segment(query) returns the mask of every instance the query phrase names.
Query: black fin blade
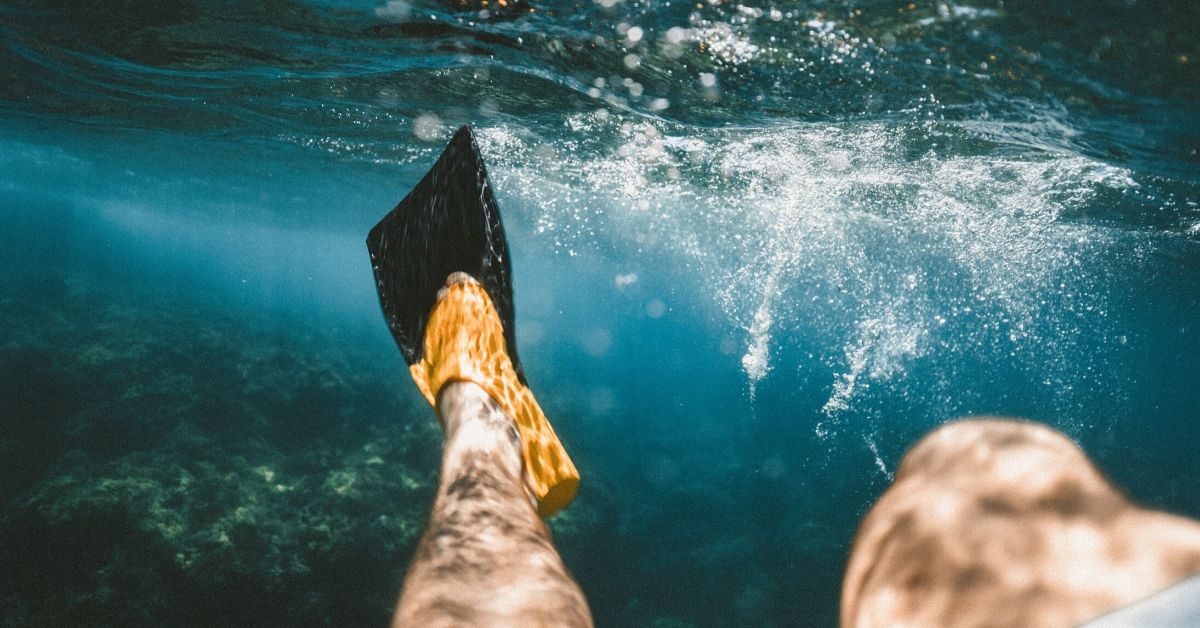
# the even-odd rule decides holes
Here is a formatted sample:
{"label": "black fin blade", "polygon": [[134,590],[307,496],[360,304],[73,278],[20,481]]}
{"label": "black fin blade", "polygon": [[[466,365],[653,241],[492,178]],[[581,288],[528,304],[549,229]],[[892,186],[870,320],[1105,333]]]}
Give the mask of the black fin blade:
{"label": "black fin blade", "polygon": [[482,159],[470,128],[464,125],[455,134],[434,166],[403,200],[370,231],[367,241],[384,316],[408,364],[418,362],[423,354],[423,341],[427,317],[436,302],[436,294],[450,274],[457,271],[467,272],[484,286],[502,321],[509,356],[522,383],[525,379],[516,351],[510,259],[500,215]]}

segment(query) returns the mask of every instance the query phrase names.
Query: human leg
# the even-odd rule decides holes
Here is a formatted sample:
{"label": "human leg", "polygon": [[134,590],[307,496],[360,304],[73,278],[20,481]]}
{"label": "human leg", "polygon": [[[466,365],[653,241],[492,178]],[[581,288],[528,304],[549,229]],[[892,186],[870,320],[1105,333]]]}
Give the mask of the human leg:
{"label": "human leg", "polygon": [[1039,424],[1010,420],[970,420],[948,424],[922,439],[904,458],[892,486],[871,509],[855,537],[843,587],[841,622],[845,627],[894,626],[1073,626],[1110,609],[1132,603],[1200,570],[1200,524],[1184,518],[1140,508],[1115,489],[1074,443],[1058,432]]}
{"label": "human leg", "polygon": [[423,358],[410,369],[421,392],[434,404],[446,436],[436,498],[428,525],[410,566],[393,621],[394,626],[438,627],[443,626],[592,626],[585,598],[563,563],[539,514],[559,509],[573,496],[578,476],[529,390],[521,383],[504,349],[501,324],[481,284],[462,272],[450,275],[427,324]]}
{"label": "human leg", "polygon": [[415,555],[396,610],[393,626],[592,626],[586,600],[557,553],[545,524],[538,516],[522,477],[521,443],[513,423],[500,406],[480,387],[467,381],[447,384],[438,397],[438,409],[446,434],[439,488],[428,526]]}

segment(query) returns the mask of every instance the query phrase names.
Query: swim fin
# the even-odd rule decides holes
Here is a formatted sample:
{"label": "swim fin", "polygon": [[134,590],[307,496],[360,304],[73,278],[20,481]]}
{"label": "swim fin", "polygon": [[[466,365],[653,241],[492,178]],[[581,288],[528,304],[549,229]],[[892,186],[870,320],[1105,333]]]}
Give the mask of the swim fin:
{"label": "swim fin", "polygon": [[[435,408],[438,391],[449,381],[471,381],[482,387],[514,420],[522,441],[526,482],[538,500],[538,513],[548,517],[574,499],[579,479],[578,473],[528,388],[516,351],[510,257],[499,212],[482,159],[469,127],[459,128],[439,159],[412,191],[369,232],[367,242],[384,316],[421,392]],[[452,285],[441,302],[437,295],[451,273],[462,271],[479,283]]]}
{"label": "swim fin", "polygon": [[436,295],[448,276],[455,271],[465,272],[483,284],[502,321],[508,354],[521,381],[525,381],[516,350],[510,261],[505,235],[487,173],[470,128],[463,125],[455,134],[434,166],[406,197],[369,232],[367,241],[382,307],[387,323],[408,364],[412,365],[422,358],[425,326],[428,314],[436,302]]}

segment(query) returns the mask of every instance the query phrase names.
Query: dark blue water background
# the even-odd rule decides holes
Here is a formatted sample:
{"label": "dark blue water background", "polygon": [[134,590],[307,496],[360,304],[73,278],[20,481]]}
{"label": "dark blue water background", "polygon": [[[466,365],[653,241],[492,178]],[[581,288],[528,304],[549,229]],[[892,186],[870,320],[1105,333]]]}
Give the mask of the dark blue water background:
{"label": "dark blue water background", "polygon": [[0,625],[360,625],[384,622],[430,498],[440,436],[412,386],[379,314],[363,240],[367,229],[421,177],[457,124],[473,124],[493,179],[514,254],[518,336],[529,379],[585,476],[579,501],[551,527],[601,626],[834,625],[841,572],[857,521],[887,484],[903,451],[928,429],[962,414],[1010,414],[1046,421],[1074,436],[1127,491],[1142,502],[1200,517],[1200,457],[1194,453],[1200,404],[1200,6],[1192,2],[750,2],[535,1],[481,11],[451,1],[120,1],[0,3],[0,553]]}

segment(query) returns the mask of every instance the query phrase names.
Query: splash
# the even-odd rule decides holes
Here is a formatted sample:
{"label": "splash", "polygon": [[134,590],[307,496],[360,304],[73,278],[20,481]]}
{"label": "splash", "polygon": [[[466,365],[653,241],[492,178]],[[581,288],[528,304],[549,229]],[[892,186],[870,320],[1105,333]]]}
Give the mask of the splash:
{"label": "splash", "polygon": [[[859,378],[867,366],[869,353],[874,343],[878,341],[878,336],[873,334],[868,340],[862,341],[848,348],[846,358],[850,370],[838,376],[833,385],[833,392],[820,410],[828,417],[833,418],[839,413],[849,409],[849,401],[854,394],[857,387]],[[824,431],[819,424],[818,431]]]}
{"label": "splash", "polygon": [[869,434],[865,434],[864,439],[874,458],[874,462],[881,473],[890,481],[894,480],[894,474],[888,468],[886,464],[883,460],[878,447],[873,436]]}
{"label": "splash", "polygon": [[[908,369],[933,351],[980,352],[1014,361],[1069,400],[1073,383],[1092,376],[1094,364],[1075,352],[1081,334],[1104,324],[1108,311],[1102,286],[1111,249],[1125,243],[1119,231],[1072,219],[1102,195],[1119,197],[1134,185],[1128,171],[1080,156],[1008,148],[943,155],[940,144],[990,145],[978,138],[978,125],[918,122],[898,125],[879,122],[720,130],[694,128],[665,122],[579,114],[567,122],[575,134],[549,151],[538,137],[503,127],[482,130],[484,151],[499,158],[495,178],[545,236],[566,251],[595,246],[637,258],[649,251],[666,256],[712,293],[716,304],[746,341],[740,358],[751,397],[784,356],[809,355],[810,362],[793,366],[829,365],[834,379],[820,413],[834,422],[875,382],[901,382]],[[803,353],[772,351],[801,336],[821,342]],[[643,278],[664,269],[629,268]]]}
{"label": "splash", "polygon": [[[836,421],[840,414],[850,409],[850,401],[857,391],[867,388],[871,380],[886,380],[904,372],[906,362],[921,356],[929,336],[929,330],[921,323],[900,321],[898,317],[911,309],[908,303],[898,303],[881,316],[867,318],[859,322],[856,337],[845,349],[845,362],[847,370],[835,377],[830,396],[820,410],[827,419]],[[818,424],[818,432],[827,432],[826,423]]]}
{"label": "splash", "polygon": [[770,273],[762,291],[763,296],[749,329],[750,343],[741,359],[742,367],[748,377],[750,398],[754,400],[757,384],[770,372],[770,334],[772,319],[772,302],[777,293],[779,272],[777,267],[774,272]]}

